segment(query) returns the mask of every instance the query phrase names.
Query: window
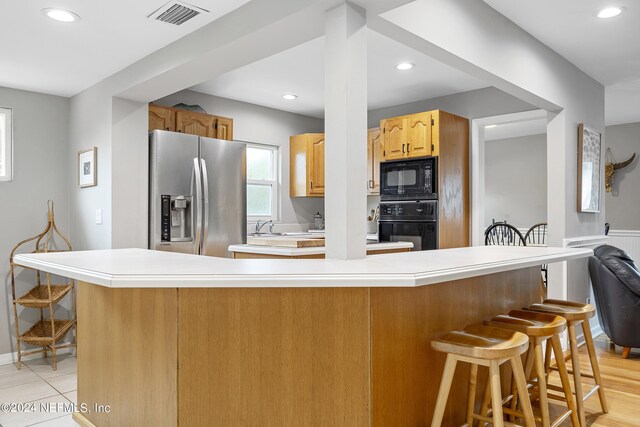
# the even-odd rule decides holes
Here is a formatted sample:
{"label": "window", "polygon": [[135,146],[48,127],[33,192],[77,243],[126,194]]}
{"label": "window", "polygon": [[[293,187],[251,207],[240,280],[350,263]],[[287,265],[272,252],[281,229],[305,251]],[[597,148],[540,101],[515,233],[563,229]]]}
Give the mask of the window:
{"label": "window", "polygon": [[277,220],[278,216],[278,184],[277,180],[278,172],[278,147],[276,146],[257,144],[247,144],[246,160],[247,170],[247,214],[250,220],[270,219]]}
{"label": "window", "polygon": [[0,181],[12,181],[12,142],[12,110],[9,108],[0,108]]}

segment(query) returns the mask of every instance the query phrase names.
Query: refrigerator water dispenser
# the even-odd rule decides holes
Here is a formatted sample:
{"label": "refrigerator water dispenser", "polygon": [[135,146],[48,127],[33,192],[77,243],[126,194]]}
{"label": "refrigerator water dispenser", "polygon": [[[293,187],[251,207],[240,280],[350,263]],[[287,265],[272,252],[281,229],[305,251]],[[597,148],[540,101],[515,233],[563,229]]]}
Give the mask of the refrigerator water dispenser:
{"label": "refrigerator water dispenser", "polygon": [[161,196],[162,203],[161,216],[162,216],[161,225],[161,240],[164,242],[192,242],[193,240],[192,205],[192,197],[180,195],[176,196],[166,195]]}

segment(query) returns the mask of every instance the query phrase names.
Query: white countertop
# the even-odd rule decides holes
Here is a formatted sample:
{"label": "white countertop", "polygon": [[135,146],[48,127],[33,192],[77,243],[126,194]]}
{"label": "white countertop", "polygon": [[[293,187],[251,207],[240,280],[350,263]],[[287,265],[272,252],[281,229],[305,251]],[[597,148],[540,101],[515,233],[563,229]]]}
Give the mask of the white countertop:
{"label": "white countertop", "polygon": [[413,287],[454,280],[590,256],[593,250],[544,247],[481,246],[465,248],[370,255],[364,259],[347,261],[319,259],[230,259],[137,249],[126,249],[30,254],[17,255],[14,260],[19,264],[67,277],[113,288],[265,287]]}
{"label": "white countertop", "polygon": [[[236,245],[230,245],[227,249],[231,252],[235,252],[272,255],[285,256],[291,256],[314,255],[324,254],[326,250],[325,246],[315,247],[296,248],[284,247],[279,247],[243,244],[238,244]],[[378,251],[398,249],[411,249],[414,245],[410,242],[383,242],[381,243],[369,243],[366,245],[367,251]]]}

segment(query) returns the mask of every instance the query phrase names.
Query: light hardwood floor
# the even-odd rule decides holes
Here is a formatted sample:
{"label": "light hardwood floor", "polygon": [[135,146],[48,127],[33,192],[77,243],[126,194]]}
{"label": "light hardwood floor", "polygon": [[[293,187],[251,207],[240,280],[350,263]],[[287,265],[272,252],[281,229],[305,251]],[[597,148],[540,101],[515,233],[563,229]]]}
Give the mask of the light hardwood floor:
{"label": "light hardwood floor", "polygon": [[[607,402],[609,406],[609,413],[602,414],[597,393],[585,402],[587,426],[619,427],[626,426],[640,426],[640,350],[636,349],[632,350],[629,360],[621,357],[622,347],[617,347],[615,351],[609,348],[607,337],[603,334],[594,340],[600,368],[604,384]],[[586,347],[582,345],[580,352],[581,371],[586,372],[591,372]],[[550,378],[550,382],[560,385],[558,375],[555,371]],[[583,388],[586,393],[593,380],[583,379]],[[570,426],[571,422],[567,420],[561,426]]]}

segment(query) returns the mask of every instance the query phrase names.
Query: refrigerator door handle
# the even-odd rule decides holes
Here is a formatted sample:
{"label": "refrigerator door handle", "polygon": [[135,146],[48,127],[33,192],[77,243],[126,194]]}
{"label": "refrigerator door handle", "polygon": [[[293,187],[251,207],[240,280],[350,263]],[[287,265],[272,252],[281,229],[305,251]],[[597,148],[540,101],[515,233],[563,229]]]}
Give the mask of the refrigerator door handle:
{"label": "refrigerator door handle", "polygon": [[193,194],[193,181],[195,181],[196,192],[195,196],[196,202],[196,222],[195,220],[196,227],[194,243],[194,254],[199,254],[201,238],[201,234],[202,230],[201,228],[202,220],[202,192],[201,171],[199,163],[199,159],[197,157],[193,159],[193,168],[192,183],[191,185],[192,189],[191,193]]}
{"label": "refrigerator door handle", "polygon": [[204,219],[204,225],[202,245],[201,254],[206,256],[208,235],[209,221],[209,194],[208,175],[207,170],[206,163],[204,159],[200,159],[201,163],[201,167],[202,179],[204,185],[203,192],[204,197],[203,201]]}

